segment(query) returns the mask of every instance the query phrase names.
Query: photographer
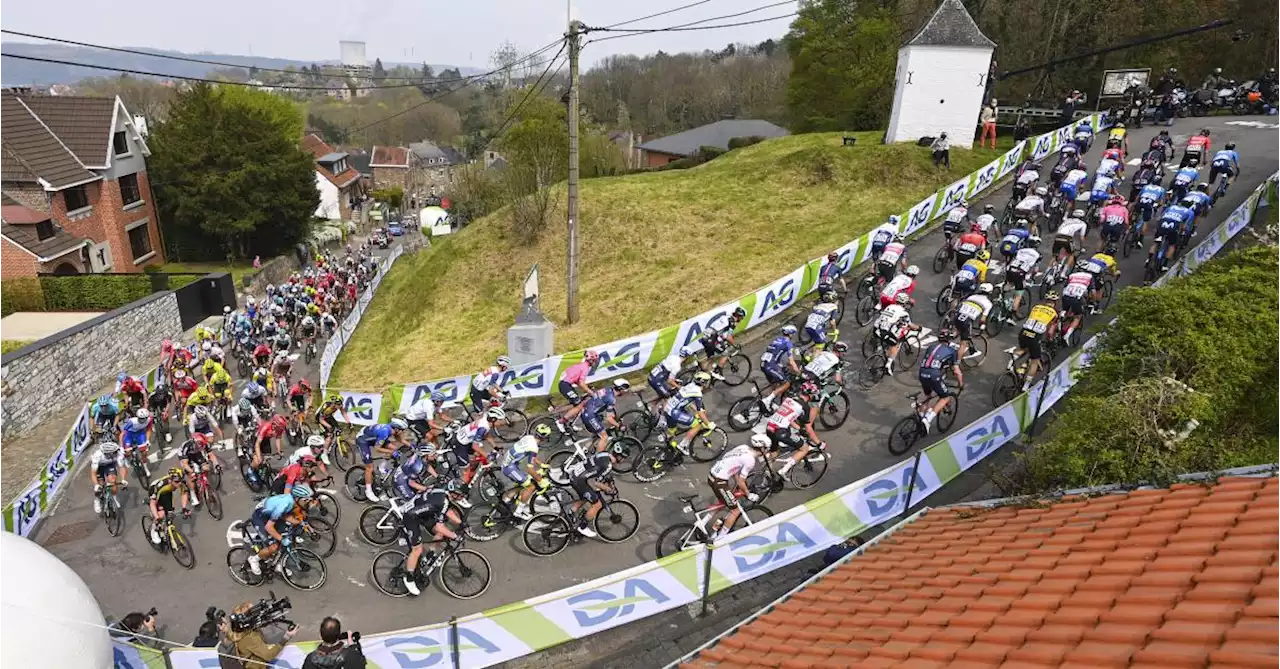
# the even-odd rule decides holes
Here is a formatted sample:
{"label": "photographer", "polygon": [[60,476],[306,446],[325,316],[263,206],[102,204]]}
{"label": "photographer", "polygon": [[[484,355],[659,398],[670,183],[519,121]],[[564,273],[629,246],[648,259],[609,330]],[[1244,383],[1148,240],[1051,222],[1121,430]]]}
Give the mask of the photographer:
{"label": "photographer", "polygon": [[112,637],[133,644],[158,649],[162,647],[157,629],[157,610],[153,607],[147,613],[133,612],[126,615],[109,628]]}
{"label": "photographer", "polygon": [[283,618],[284,613],[289,607],[289,599],[275,600],[272,594],[272,600],[261,600],[257,602],[244,602],[233,610],[229,617],[220,612],[207,614],[211,620],[216,620],[221,639],[217,647],[221,669],[267,669],[272,661],[282,652],[285,645],[293,638],[297,631],[297,626]]}
{"label": "photographer", "polygon": [[321,643],[317,649],[306,656],[301,669],[365,669],[366,661],[359,643],[360,636],[358,632],[342,634],[340,621],[332,617],[325,617],[320,626]]}

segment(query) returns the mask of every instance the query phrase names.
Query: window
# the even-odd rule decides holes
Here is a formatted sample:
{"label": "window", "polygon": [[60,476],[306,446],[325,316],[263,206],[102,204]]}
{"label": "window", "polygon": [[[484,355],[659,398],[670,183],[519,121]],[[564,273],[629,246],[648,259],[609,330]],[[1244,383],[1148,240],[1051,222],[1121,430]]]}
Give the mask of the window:
{"label": "window", "polygon": [[113,139],[113,153],[117,156],[130,154],[130,150],[125,131],[114,132]]}
{"label": "window", "polygon": [[133,227],[127,230],[132,256],[137,261],[152,252],[151,242],[149,236],[149,229],[148,222],[145,220]]}
{"label": "window", "polygon": [[345,160],[340,160],[334,163],[333,172],[336,176],[346,171],[346,164]]}
{"label": "window", "polygon": [[120,190],[122,204],[125,206],[141,201],[141,197],[137,173],[119,177],[118,181]]}
{"label": "window", "polygon": [[47,240],[53,238],[56,234],[56,230],[52,222],[53,221],[41,221],[36,224],[36,231],[38,240],[41,241]]}
{"label": "window", "polygon": [[71,212],[90,206],[86,184],[66,189],[63,192],[67,212]]}

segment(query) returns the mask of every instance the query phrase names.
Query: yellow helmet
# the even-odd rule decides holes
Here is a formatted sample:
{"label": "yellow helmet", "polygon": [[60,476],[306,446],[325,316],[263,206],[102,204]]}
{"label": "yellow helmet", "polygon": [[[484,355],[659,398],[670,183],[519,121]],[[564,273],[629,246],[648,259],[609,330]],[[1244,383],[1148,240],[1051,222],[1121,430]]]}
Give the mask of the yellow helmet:
{"label": "yellow helmet", "polygon": [[990,252],[985,249],[981,249],[977,254],[977,259],[984,262],[990,259]]}

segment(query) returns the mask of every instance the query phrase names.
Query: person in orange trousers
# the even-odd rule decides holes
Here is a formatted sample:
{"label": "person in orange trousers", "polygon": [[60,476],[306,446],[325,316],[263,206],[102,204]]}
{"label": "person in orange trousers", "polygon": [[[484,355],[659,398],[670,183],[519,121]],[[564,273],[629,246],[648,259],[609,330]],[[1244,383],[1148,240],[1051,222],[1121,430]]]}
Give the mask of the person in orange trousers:
{"label": "person in orange trousers", "polygon": [[996,133],[996,117],[997,101],[993,98],[989,104],[983,107],[980,114],[981,132],[980,143],[980,147],[986,147],[987,143],[987,138],[990,137],[990,148],[995,149]]}

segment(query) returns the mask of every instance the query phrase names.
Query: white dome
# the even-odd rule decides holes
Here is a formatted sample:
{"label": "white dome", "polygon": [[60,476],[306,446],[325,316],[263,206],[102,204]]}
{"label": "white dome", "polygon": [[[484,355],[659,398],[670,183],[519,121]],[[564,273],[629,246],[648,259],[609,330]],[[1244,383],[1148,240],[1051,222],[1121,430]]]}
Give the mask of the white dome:
{"label": "white dome", "polygon": [[73,570],[51,553],[32,541],[8,532],[0,532],[0,612],[0,665],[7,667],[40,667],[50,669],[111,669],[114,665],[112,645],[98,603],[86,584]]}

